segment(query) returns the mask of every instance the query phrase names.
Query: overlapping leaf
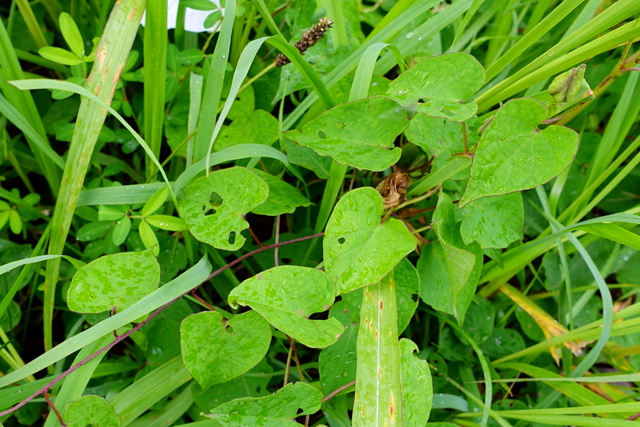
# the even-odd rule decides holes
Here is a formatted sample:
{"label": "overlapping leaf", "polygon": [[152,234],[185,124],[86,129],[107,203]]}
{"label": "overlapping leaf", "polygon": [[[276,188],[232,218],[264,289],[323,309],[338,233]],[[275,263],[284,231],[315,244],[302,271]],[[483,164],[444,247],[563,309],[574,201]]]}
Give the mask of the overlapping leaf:
{"label": "overlapping leaf", "polygon": [[344,330],[342,323],[334,318],[323,320],[313,320],[307,318],[312,314],[328,310],[333,303],[335,294],[334,284],[323,271],[306,267],[294,266],[280,266],[265,271],[243,282],[232,291],[229,296],[229,303],[234,307],[241,305],[248,305],[261,314],[275,327],[309,347],[320,348],[333,344]]}

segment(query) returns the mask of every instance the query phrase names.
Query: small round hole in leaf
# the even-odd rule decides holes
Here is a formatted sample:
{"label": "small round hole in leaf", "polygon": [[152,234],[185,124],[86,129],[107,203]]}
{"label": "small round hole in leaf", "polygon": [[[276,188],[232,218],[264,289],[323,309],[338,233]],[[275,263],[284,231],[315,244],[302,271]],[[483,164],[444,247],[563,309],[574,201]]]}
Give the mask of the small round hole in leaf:
{"label": "small round hole in leaf", "polygon": [[223,201],[221,196],[217,193],[216,192],[212,192],[209,199],[209,205],[203,208],[205,216],[213,215],[218,211],[215,209],[221,205]]}
{"label": "small round hole in leaf", "polygon": [[318,137],[321,139],[325,139],[326,137],[326,136],[325,132],[321,131],[318,131]]}
{"label": "small round hole in leaf", "polygon": [[338,243],[340,244],[344,244],[346,240],[344,237],[340,237],[339,239],[338,237]]}
{"label": "small round hole in leaf", "polygon": [[235,243],[236,237],[236,232],[234,231],[232,231],[229,233],[228,242],[231,246],[232,245]]}

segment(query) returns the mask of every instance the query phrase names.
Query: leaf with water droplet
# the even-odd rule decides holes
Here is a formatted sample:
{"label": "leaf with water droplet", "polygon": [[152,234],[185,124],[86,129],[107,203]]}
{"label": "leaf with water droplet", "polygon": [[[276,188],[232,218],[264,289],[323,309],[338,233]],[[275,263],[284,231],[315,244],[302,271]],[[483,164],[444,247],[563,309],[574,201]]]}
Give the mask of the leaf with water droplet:
{"label": "leaf with water droplet", "polygon": [[323,320],[308,319],[312,314],[325,311],[334,303],[335,287],[325,272],[311,268],[296,266],[280,266],[262,272],[255,276],[242,282],[229,294],[229,304],[235,308],[239,305],[249,306],[262,315],[275,327],[309,347],[322,348],[332,344],[336,341],[344,329],[343,325],[334,318]]}
{"label": "leaf with water droplet", "polygon": [[269,188],[267,184],[253,172],[239,166],[213,172],[207,177],[198,178],[190,184],[178,195],[179,201],[179,212],[194,236],[199,240],[220,249],[232,251],[242,247],[246,239],[241,235],[241,231],[247,229],[249,225],[243,216],[262,203],[267,199]]}
{"label": "leaf with water droplet", "polygon": [[67,299],[69,308],[74,311],[84,313],[98,313],[114,309],[121,311],[155,290],[158,286],[160,275],[160,267],[156,259],[149,250],[138,252],[127,252],[104,256],[86,265],[78,270],[74,276],[68,290]]}
{"label": "leaf with water droplet", "polygon": [[403,105],[430,116],[444,118],[455,121],[465,121],[474,115],[478,106],[473,102],[463,103],[469,98],[484,84],[485,75],[484,70],[478,61],[473,57],[465,53],[451,53],[427,58],[408,69],[390,84],[387,95]]}
{"label": "leaf with water droplet", "polygon": [[541,130],[537,126],[546,118],[547,110],[535,100],[527,98],[510,100],[497,111],[494,118],[484,132],[477,146],[466,190],[459,204],[460,208],[474,200],[484,197],[504,194],[530,189],[545,183],[561,173],[571,163],[577,152],[579,140],[578,134],[569,128],[553,125]]}
{"label": "leaf with water droplet", "polygon": [[293,130],[286,133],[286,137],[305,147],[310,148],[321,156],[329,156],[339,163],[361,169],[380,171],[390,167],[400,159],[401,149],[393,145],[397,136],[405,130],[409,123],[406,111],[396,102],[384,97],[372,97],[349,103],[339,105],[327,111],[313,120],[305,124],[298,130]]}
{"label": "leaf with water droplet", "polygon": [[346,194],[336,205],[327,225],[323,242],[325,265],[328,275],[335,281],[337,294],[342,294],[379,281],[396,266],[401,259],[415,249],[416,241],[405,225],[397,219],[391,219],[384,223],[380,223],[383,212],[383,199],[374,188],[366,187],[354,190]]}

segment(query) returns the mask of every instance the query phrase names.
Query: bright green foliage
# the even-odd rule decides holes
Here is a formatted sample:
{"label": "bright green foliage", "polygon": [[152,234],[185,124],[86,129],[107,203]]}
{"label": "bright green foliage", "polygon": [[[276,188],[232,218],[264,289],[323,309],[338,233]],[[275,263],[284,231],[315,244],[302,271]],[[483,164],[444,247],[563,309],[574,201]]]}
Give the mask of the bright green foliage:
{"label": "bright green foliage", "polygon": [[322,271],[309,268],[293,266],[280,266],[265,271],[243,282],[233,290],[229,296],[229,303],[233,307],[240,305],[251,307],[263,316],[275,327],[309,347],[322,348],[332,344],[338,339],[344,328],[340,322],[333,318],[326,320],[313,320],[307,318],[312,314],[325,311],[333,304],[335,293],[334,285],[326,274]]}
{"label": "bright green foliage", "polygon": [[69,403],[64,414],[66,425],[70,427],[84,427],[88,425],[99,427],[118,427],[121,425],[120,418],[106,400],[98,396],[87,395],[73,402]]}
{"label": "bright green foliage", "polygon": [[69,308],[74,311],[85,313],[98,313],[109,310],[120,311],[128,307],[157,288],[160,274],[160,267],[156,259],[149,250],[138,252],[120,253],[102,257],[81,268],[74,276],[68,291],[67,298]]}
{"label": "bright green foliage", "polygon": [[433,389],[430,370],[427,361],[419,358],[413,353],[418,353],[418,346],[410,340],[402,338],[399,342],[401,357],[402,393],[404,426],[423,426],[429,418],[433,399]]}
{"label": "bright green foliage", "polygon": [[306,207],[311,204],[309,200],[301,194],[299,190],[277,177],[258,170],[253,171],[269,185],[269,195],[266,201],[251,211],[256,214],[274,216],[288,213],[292,213],[299,207]]}
{"label": "bright green foliage", "polygon": [[206,177],[199,178],[186,187],[180,195],[180,201],[179,210],[189,229],[197,238],[219,249],[236,250],[243,246],[246,238],[239,233],[248,227],[248,223],[242,218],[251,210],[265,201],[268,195],[268,185],[254,173],[246,169],[236,167],[215,172]]}
{"label": "bright green foliage", "polygon": [[286,137],[305,147],[309,147],[321,156],[330,156],[338,163],[352,166],[356,168],[378,171],[386,169],[397,162],[402,151],[398,148],[393,146],[395,138],[408,127],[407,113],[400,105],[384,97],[374,97],[350,103],[342,104],[330,110],[306,124],[298,131],[291,131],[285,134]]}
{"label": "bright green foliage", "polygon": [[264,319],[253,310],[236,316],[227,321],[218,312],[205,312],[192,315],[183,320],[180,329],[180,340],[183,363],[199,384],[205,389],[213,385],[226,382],[241,375],[259,363],[268,350],[271,339],[270,327]]}
{"label": "bright green foliage", "polygon": [[465,244],[471,244],[474,240],[483,248],[505,248],[512,242],[523,239],[524,212],[521,193],[513,193],[504,195],[479,199],[467,205],[461,210],[463,218],[460,230],[461,236]]}
{"label": "bright green foliage", "polygon": [[481,86],[485,79],[484,70],[478,61],[470,55],[462,53],[454,53],[445,55],[430,57],[416,64],[389,84],[388,96],[420,113],[456,121],[463,121],[468,119],[477,111],[477,105],[472,102],[467,104],[463,103],[475,93]]}
{"label": "bright green foliage", "polygon": [[327,274],[336,282],[336,294],[339,295],[379,281],[407,254],[415,248],[416,242],[402,222],[392,219],[384,223],[380,223],[383,207],[382,199],[376,191],[370,188],[361,188],[346,194],[337,204],[327,225],[324,242],[324,256]]}
{"label": "bright green foliage", "polygon": [[505,194],[532,188],[545,183],[562,172],[570,164],[577,152],[579,139],[575,132],[565,127],[553,126],[540,130],[538,126],[546,117],[546,110],[536,100],[524,98],[510,101],[500,108],[483,133],[477,147],[467,188],[460,202],[461,207],[472,201],[482,197]]}
{"label": "bright green foliage", "polygon": [[315,413],[319,408],[322,401],[322,394],[310,385],[298,382],[293,384],[289,384],[272,395],[253,399],[249,398],[237,399],[207,411],[207,416],[215,419],[224,426],[237,427],[252,425],[269,427],[288,426],[299,426],[291,418],[302,415]]}

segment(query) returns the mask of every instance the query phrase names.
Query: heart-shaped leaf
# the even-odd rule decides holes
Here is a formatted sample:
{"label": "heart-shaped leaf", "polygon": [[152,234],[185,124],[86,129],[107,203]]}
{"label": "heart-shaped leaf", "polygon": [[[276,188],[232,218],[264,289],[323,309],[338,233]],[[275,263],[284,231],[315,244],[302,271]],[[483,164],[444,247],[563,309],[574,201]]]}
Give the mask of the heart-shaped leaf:
{"label": "heart-shaped leaf", "polygon": [[461,209],[463,218],[460,232],[466,245],[474,241],[478,242],[482,248],[505,248],[512,242],[523,238],[524,212],[522,197],[521,193],[514,193],[504,195],[479,199],[467,205]]}
{"label": "heart-shaped leaf", "polygon": [[380,223],[383,212],[383,200],[379,193],[371,187],[365,187],[348,192],[336,205],[327,225],[323,242],[325,266],[327,273],[335,282],[337,295],[352,291],[366,285],[376,283],[395,267],[402,258],[415,249],[416,241],[403,223],[396,219],[391,219],[384,223]]}
{"label": "heart-shaped leaf", "polygon": [[456,121],[465,121],[475,114],[478,106],[474,103],[463,103],[481,87],[485,78],[484,70],[478,61],[470,55],[463,53],[451,53],[427,58],[408,69],[389,85],[388,96],[406,106],[414,108],[419,112],[435,117],[445,118]]}
{"label": "heart-shaped leaf", "polygon": [[262,315],[275,327],[308,347],[321,348],[333,344],[344,330],[343,325],[334,318],[323,320],[312,320],[307,318],[312,314],[328,310],[334,301],[335,289],[333,284],[325,272],[311,268],[296,266],[280,266],[265,271],[243,282],[232,291],[229,296],[229,303],[234,307],[240,305],[249,306]]}
{"label": "heart-shaped leaf", "polygon": [[85,395],[67,405],[64,415],[64,419],[67,426],[72,427],[86,426],[105,427],[119,427],[121,424],[121,419],[110,404],[104,398],[93,395]]}
{"label": "heart-shaped leaf", "polygon": [[233,251],[242,247],[246,239],[240,233],[249,226],[243,216],[265,201],[268,195],[268,185],[254,173],[245,168],[235,167],[215,171],[207,177],[200,177],[186,187],[179,195],[179,211],[193,235],[199,240],[220,249]]}
{"label": "heart-shaped leaf", "polygon": [[184,365],[198,383],[205,389],[212,385],[228,381],[241,375],[259,363],[267,352],[271,339],[271,328],[264,318],[254,311],[250,311],[245,313],[237,315],[226,322],[218,312],[204,312],[192,315],[184,319],[180,327],[182,356]]}
{"label": "heart-shaped leaf", "polygon": [[292,384],[288,384],[275,393],[268,396],[256,398],[249,397],[236,399],[221,405],[211,410],[206,416],[216,419],[225,426],[266,426],[270,427],[295,426],[299,425],[290,419],[298,416],[312,414],[318,411],[322,403],[322,393],[309,384],[298,382]]}
{"label": "heart-shaped leaf", "polygon": [[320,116],[302,126],[302,130],[293,130],[284,134],[290,139],[305,147],[309,147],[321,156],[330,156],[338,163],[352,166],[359,169],[378,171],[388,168],[397,162],[401,153],[401,149],[393,146],[397,136],[405,130],[409,123],[406,110],[395,101],[382,97],[372,97],[345,104],[341,104],[327,111]]}
{"label": "heart-shaped leaf", "polygon": [[537,127],[546,117],[548,111],[535,100],[528,98],[510,100],[498,110],[492,122],[488,125],[479,142],[475,153],[466,190],[458,206],[462,207],[472,201],[482,197],[505,194],[530,189],[545,183],[561,173],[572,161],[578,149],[579,137],[573,130],[559,126],[550,126],[542,130]]}
{"label": "heart-shaped leaf", "polygon": [[101,257],[79,269],[74,276],[68,290],[67,297],[68,306],[73,311],[85,313],[97,313],[115,309],[121,311],[155,290],[158,286],[160,275],[160,267],[156,259],[150,251],[120,253]]}

